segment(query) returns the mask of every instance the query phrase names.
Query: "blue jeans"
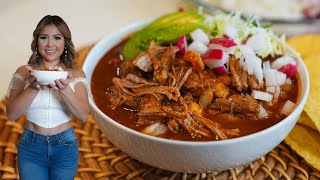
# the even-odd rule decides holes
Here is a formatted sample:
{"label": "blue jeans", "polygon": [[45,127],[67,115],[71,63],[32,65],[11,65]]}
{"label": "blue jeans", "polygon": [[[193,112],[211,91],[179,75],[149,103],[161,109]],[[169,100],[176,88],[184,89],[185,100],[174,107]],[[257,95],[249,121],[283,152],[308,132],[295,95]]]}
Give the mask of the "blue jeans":
{"label": "blue jeans", "polygon": [[20,138],[18,145],[18,164],[20,179],[23,180],[73,180],[76,174],[78,166],[78,143],[77,138],[72,128],[55,135],[47,136],[35,133],[25,128],[24,131]]}

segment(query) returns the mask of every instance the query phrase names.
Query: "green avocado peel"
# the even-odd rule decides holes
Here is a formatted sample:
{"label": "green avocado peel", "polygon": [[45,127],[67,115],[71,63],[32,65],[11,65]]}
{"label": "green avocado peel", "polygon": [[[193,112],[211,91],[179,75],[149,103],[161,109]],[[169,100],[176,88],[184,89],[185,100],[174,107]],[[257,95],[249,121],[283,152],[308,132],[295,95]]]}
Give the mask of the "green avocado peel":
{"label": "green avocado peel", "polygon": [[126,60],[130,60],[137,56],[143,51],[147,50],[152,40],[157,45],[165,44],[174,42],[176,40],[181,36],[189,33],[195,29],[201,27],[204,21],[205,21],[205,17],[195,12],[191,11],[186,11],[184,12],[178,12],[172,13],[159,17],[144,28],[134,34],[125,45],[123,51],[123,56]]}

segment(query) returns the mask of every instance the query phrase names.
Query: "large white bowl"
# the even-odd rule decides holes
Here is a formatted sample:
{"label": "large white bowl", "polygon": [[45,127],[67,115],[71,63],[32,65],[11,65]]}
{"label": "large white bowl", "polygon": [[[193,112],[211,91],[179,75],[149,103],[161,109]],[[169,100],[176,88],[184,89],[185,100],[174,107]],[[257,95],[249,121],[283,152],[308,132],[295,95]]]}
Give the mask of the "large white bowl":
{"label": "large white bowl", "polygon": [[[181,172],[192,172],[196,173],[200,172],[219,171],[225,170],[234,167],[253,161],[266,154],[280,144],[292,129],[301,113],[307,99],[309,91],[309,78],[307,70],[302,60],[298,58],[298,67],[299,77],[301,84],[300,88],[301,90],[300,96],[295,109],[289,116],[277,124],[262,131],[242,137],[227,140],[204,142],[191,142],[172,140],[149,136],[128,128],[111,119],[98,108],[93,100],[91,92],[89,94],[90,105],[98,126],[113,144],[132,157],[149,165],[172,171]],[[103,56],[109,50],[124,38],[130,33],[136,31],[147,24],[149,21],[135,23],[107,36],[95,45],[88,55],[83,65],[83,69],[87,77],[89,82],[91,82],[92,74],[96,65]]]}
{"label": "large white bowl", "polygon": [[48,71],[36,70],[32,70],[32,72],[34,75],[38,80],[41,85],[47,85],[51,83],[55,84],[54,81],[54,80],[61,79],[66,79],[68,75],[68,72],[66,71]]}

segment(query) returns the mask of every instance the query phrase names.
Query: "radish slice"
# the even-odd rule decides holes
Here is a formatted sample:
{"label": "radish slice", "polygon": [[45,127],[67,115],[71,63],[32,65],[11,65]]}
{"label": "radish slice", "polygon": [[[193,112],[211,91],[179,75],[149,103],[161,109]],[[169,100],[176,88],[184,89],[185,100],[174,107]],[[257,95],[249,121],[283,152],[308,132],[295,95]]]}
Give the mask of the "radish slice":
{"label": "radish slice", "polygon": [[294,103],[289,100],[287,100],[284,105],[281,111],[282,114],[289,115],[293,110],[295,106],[295,103]]}
{"label": "radish slice", "polygon": [[187,49],[187,43],[186,36],[184,35],[182,36],[177,40],[176,45],[178,46],[179,50],[177,53],[180,55],[184,55],[186,53]]}
{"label": "radish slice", "polygon": [[273,95],[269,93],[256,90],[253,90],[251,94],[251,95],[253,98],[269,102],[272,100]]}
{"label": "radish slice", "polygon": [[208,47],[204,44],[198,41],[194,41],[188,46],[188,50],[190,50],[196,52],[197,52],[201,55],[205,53],[208,49]]}
{"label": "radish slice", "polygon": [[197,41],[207,45],[209,44],[209,39],[208,35],[201,29],[200,28],[196,29],[194,31],[190,32],[190,35],[193,41]]}
{"label": "radish slice", "polygon": [[273,69],[277,69],[277,70],[284,66],[288,64],[292,64],[295,65],[298,63],[290,56],[285,56],[278,58],[273,62],[272,62],[271,66]]}
{"label": "radish slice", "polygon": [[226,38],[214,38],[210,40],[209,44],[209,48],[212,49],[220,49],[225,50],[236,45],[236,43],[230,39]]}
{"label": "radish slice", "polygon": [[227,53],[225,51],[218,49],[211,49],[202,55],[203,62],[211,69],[216,68],[217,68],[225,64],[227,61],[229,57]]}
{"label": "radish slice", "polygon": [[215,74],[220,75],[222,75],[227,74],[227,70],[225,66],[223,64],[222,66],[215,68],[211,69],[213,70]]}
{"label": "radish slice", "polygon": [[263,32],[259,32],[255,34],[248,38],[247,42],[246,40],[246,45],[250,46],[255,52],[257,52],[261,51],[265,48],[265,44],[264,40],[265,38],[265,34]]}
{"label": "radish slice", "polygon": [[297,69],[297,64],[289,64],[285,65],[278,69],[280,71],[286,74],[288,77],[293,78],[295,77]]}

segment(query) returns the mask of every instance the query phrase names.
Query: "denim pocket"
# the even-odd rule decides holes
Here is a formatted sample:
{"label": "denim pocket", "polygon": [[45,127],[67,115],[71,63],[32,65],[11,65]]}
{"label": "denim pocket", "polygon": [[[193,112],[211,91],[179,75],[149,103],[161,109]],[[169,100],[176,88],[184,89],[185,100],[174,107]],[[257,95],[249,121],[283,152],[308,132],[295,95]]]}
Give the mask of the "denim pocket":
{"label": "denim pocket", "polygon": [[27,135],[26,133],[22,133],[22,135],[20,137],[19,143],[26,144],[33,144],[33,140],[32,135]]}
{"label": "denim pocket", "polygon": [[64,146],[73,146],[78,144],[78,142],[77,138],[75,134],[69,134],[71,135],[64,136],[60,138],[59,143],[60,144]]}

